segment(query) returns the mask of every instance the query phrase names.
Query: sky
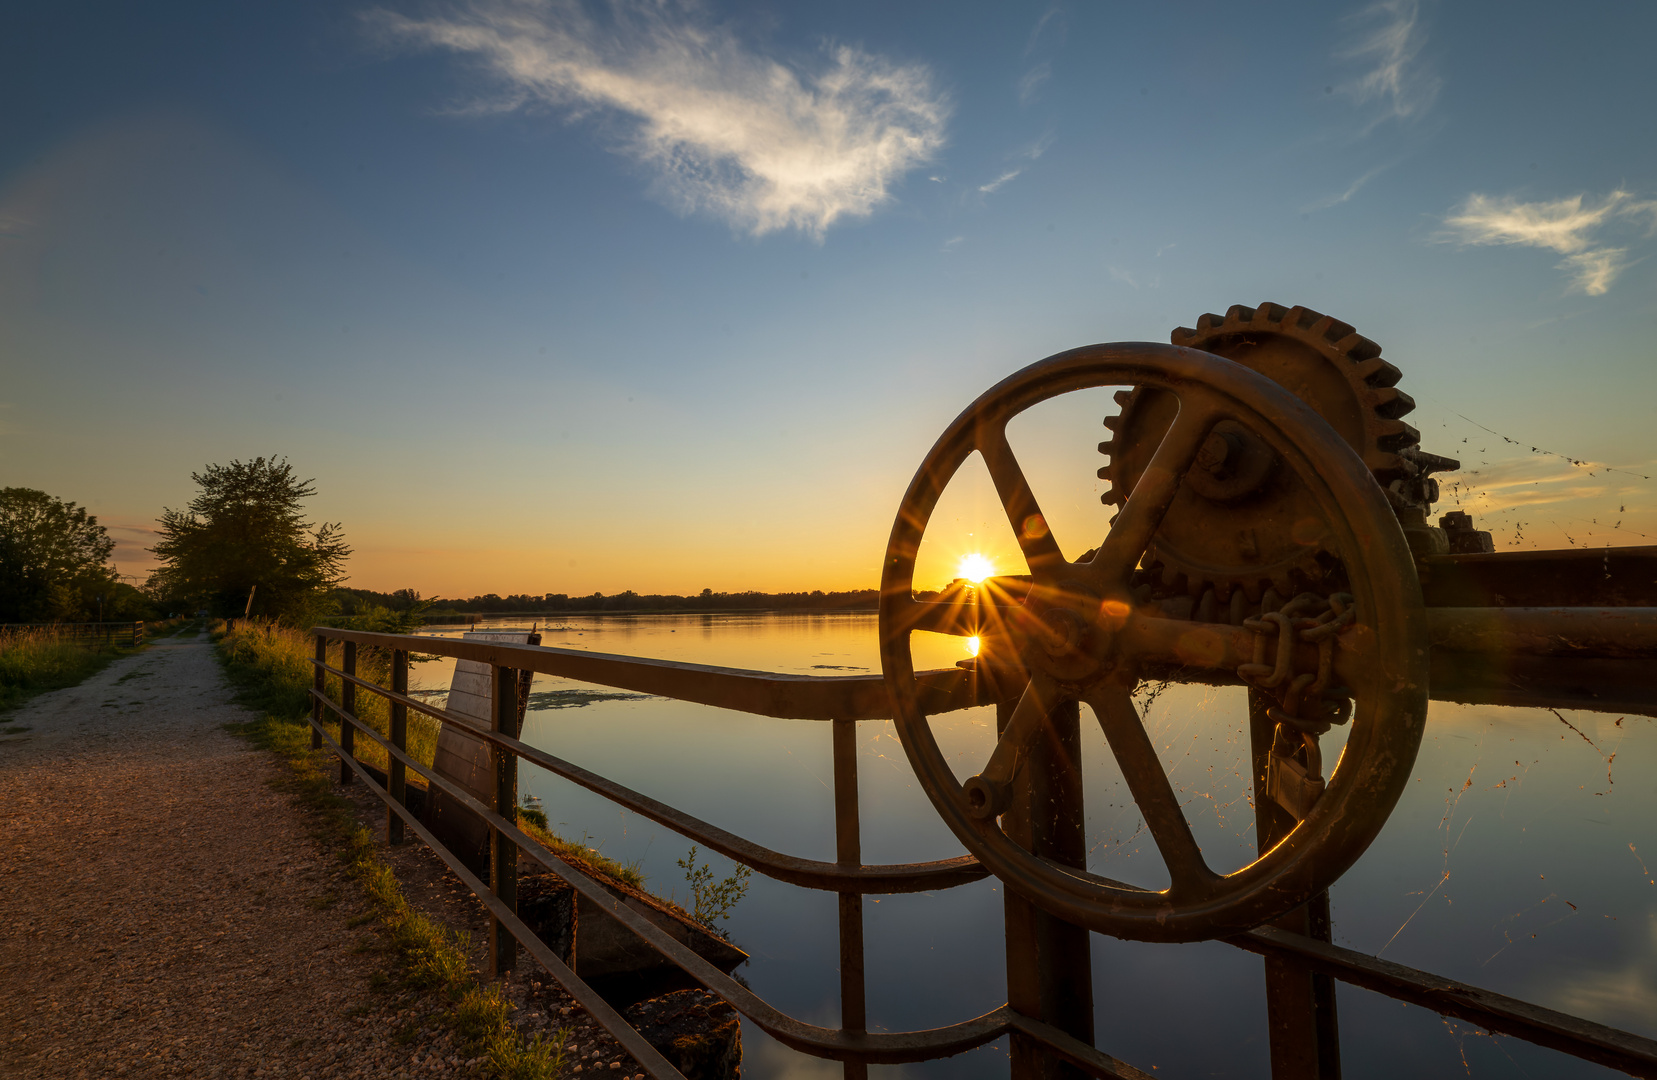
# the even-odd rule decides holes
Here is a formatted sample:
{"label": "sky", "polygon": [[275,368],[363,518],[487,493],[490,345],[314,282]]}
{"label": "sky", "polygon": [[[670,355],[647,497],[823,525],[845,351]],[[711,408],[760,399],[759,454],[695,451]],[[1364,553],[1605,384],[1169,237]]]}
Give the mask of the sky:
{"label": "sky", "polygon": [[[0,486],[36,487],[88,507],[112,532],[122,573],[146,574],[156,517],[188,503],[205,464],[280,454],[317,485],[309,512],[346,528],[352,586],[438,595],[872,588],[902,493],[933,439],[983,389],[1045,355],[1097,341],[1152,340],[1234,304],[1304,304],[1355,325],[1402,370],[1424,449],[1463,460],[1442,509],[1468,508],[1504,547],[1657,543],[1657,353],[1650,330],[1657,255],[1657,8],[1647,4],[940,4],[288,0],[282,3],[37,4],[0,41]],[[1110,395],[1088,391],[1010,432],[1071,557],[1103,535],[1096,450]],[[965,475],[936,515],[918,583],[940,582],[972,550],[1021,572],[1006,524],[982,484]]]}

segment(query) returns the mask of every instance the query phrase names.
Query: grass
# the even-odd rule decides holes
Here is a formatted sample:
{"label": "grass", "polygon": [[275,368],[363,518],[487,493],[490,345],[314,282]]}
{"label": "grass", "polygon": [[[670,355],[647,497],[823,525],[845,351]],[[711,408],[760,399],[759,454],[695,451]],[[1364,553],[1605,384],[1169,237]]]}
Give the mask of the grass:
{"label": "grass", "polygon": [[[275,716],[303,717],[311,709],[308,692],[312,684],[313,638],[304,631],[257,620],[239,620],[228,634],[216,624],[220,653],[244,703]],[[408,717],[406,750],[417,762],[429,767],[435,758],[439,722],[411,711]],[[355,715],[380,735],[390,737],[390,704],[385,698],[359,687],[356,693]],[[378,649],[359,649],[357,675],[385,688],[390,682],[390,655]],[[357,739],[354,748],[357,759],[388,771],[389,759],[383,748],[369,739]],[[341,679],[328,675],[324,691],[331,700],[339,703]],[[329,648],[328,663],[337,668],[343,667],[343,645],[336,643]],[[324,726],[337,741],[339,734],[339,723],[325,710]]]}
{"label": "grass", "polygon": [[[78,685],[115,660],[142,650],[143,644],[136,649],[121,646],[81,643],[58,635],[49,628],[39,628],[0,636],[0,713],[14,709],[42,693]],[[156,633],[147,634],[147,641],[176,633],[181,624],[175,621],[161,624]]]}
{"label": "grass", "polygon": [[[354,819],[349,802],[333,792],[330,755],[310,751],[306,690],[310,684],[310,639],[299,631],[242,623],[231,634],[220,633],[219,652],[241,701],[263,713],[258,720],[228,727],[284,762],[287,775],[281,786],[312,816],[314,834],[327,849],[335,851],[368,900],[396,966],[395,977],[380,976],[377,985],[445,995],[448,1003],[448,1025],[482,1062],[483,1075],[504,1080],[550,1080],[563,1075],[569,1031],[560,1028],[550,1039],[526,1039],[510,1022],[511,1009],[498,984],[481,984],[467,962],[468,937],[455,933],[409,904],[391,868],[375,856],[373,836]],[[371,748],[359,743],[359,757]]]}

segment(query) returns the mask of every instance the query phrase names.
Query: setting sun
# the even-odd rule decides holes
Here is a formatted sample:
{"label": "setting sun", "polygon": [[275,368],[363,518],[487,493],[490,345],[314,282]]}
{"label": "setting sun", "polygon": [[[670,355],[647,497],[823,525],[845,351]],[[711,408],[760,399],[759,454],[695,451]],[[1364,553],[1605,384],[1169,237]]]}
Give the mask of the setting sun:
{"label": "setting sun", "polygon": [[957,576],[965,579],[976,585],[995,573],[995,567],[992,561],[983,554],[973,553],[962,556],[957,569]]}

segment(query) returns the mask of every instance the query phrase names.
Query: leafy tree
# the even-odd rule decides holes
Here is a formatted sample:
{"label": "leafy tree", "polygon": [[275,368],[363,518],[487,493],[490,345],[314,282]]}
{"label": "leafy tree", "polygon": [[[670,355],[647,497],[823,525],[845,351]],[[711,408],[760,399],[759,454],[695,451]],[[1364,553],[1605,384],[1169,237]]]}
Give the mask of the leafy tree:
{"label": "leafy tree", "polygon": [[157,544],[151,550],[163,564],[150,581],[153,594],[187,605],[204,605],[219,615],[240,615],[254,589],[253,612],[300,624],[319,614],[331,589],[344,579],[343,565],[351,552],[339,523],[314,524],[306,520],[300,505],[314,494],[313,480],[298,480],[286,458],[261,458],[215,465],[191,476],[201,490],[184,511],[165,508]]}
{"label": "leafy tree", "polygon": [[97,596],[112,593],[116,578],[108,562],[115,545],[105,529],[84,509],[35,489],[0,487],[0,621],[29,622],[84,618],[97,612]]}

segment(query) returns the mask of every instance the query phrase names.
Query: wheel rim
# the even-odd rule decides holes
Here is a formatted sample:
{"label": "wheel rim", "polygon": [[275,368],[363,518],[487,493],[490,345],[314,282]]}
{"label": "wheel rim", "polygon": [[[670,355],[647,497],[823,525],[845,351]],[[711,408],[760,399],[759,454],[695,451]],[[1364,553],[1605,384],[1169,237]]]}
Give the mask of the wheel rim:
{"label": "wheel rim", "polygon": [[[1360,460],[1323,420],[1281,387],[1237,364],[1193,350],[1146,342],[1073,349],[1029,366],[987,391],[951,424],[922,462],[899,508],[883,564],[880,616],[882,666],[905,753],[936,810],[965,846],[1009,886],[1052,914],[1115,936],[1164,941],[1200,940],[1235,933],[1270,920],[1323,890],[1357,859],[1379,831],[1407,782],[1426,719],[1426,653],[1421,593],[1405,541],[1383,495]],[[1128,695],[1134,674],[1120,658],[1132,650],[1137,616],[1111,614],[1128,611],[1125,585],[1212,426],[1225,419],[1243,423],[1260,435],[1313,490],[1352,581],[1357,619],[1342,648],[1368,650],[1350,737],[1323,795],[1281,843],[1230,875],[1207,869]],[[932,512],[949,481],[974,451],[981,453],[1034,578],[1033,597],[1045,586],[1061,599],[1024,616],[1024,622],[1053,649],[1092,631],[1070,625],[1087,619],[1094,593],[1072,604],[1079,578],[1098,595],[1094,638],[1114,643],[1070,651],[1083,659],[1052,674],[1032,663],[1029,687],[984,773],[962,786],[948,766],[917,700],[909,641],[915,556]],[[1016,782],[1020,714],[1067,699],[1086,701],[1094,712],[1164,858],[1173,883],[1163,891],[1141,889],[1037,858],[1006,836],[984,808],[1000,781]],[[1181,411],[1091,562],[1066,563],[1005,437],[1006,422],[1041,401],[1076,390],[1115,385],[1155,386],[1179,396]],[[1103,670],[1078,674],[1088,656],[1103,657]]]}

